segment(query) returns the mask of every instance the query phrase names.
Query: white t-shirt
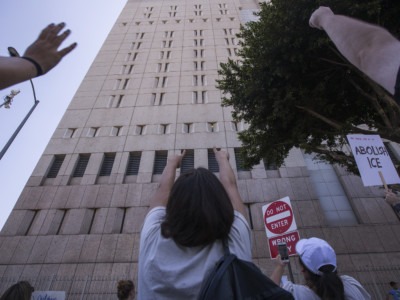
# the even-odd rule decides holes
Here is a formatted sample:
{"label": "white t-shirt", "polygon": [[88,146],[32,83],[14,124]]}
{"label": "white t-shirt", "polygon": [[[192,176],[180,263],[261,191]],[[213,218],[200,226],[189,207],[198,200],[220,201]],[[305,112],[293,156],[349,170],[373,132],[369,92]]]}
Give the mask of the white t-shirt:
{"label": "white t-shirt", "polygon": [[[154,207],[147,215],[144,222],[141,233],[139,259],[138,284],[138,300],[161,299],[196,299],[200,291],[201,285],[206,274],[213,268],[215,264],[223,255],[223,250],[222,243],[218,241],[212,244],[206,246],[192,247],[185,247],[177,245],[171,238],[166,239],[161,234],[161,230],[160,226],[165,216],[166,212],[165,207]],[[230,252],[234,254],[242,260],[251,261],[251,231],[245,218],[235,210],[234,215],[234,221],[229,236],[229,244]]]}
{"label": "white t-shirt", "polygon": [[[344,287],[345,300],[368,300],[372,298],[367,291],[363,288],[359,282],[352,277],[345,275],[340,276],[343,283]],[[290,292],[294,296],[295,300],[320,300],[320,297],[314,293],[311,289],[306,286],[302,285],[293,284],[292,282],[288,281],[283,284],[282,288]]]}

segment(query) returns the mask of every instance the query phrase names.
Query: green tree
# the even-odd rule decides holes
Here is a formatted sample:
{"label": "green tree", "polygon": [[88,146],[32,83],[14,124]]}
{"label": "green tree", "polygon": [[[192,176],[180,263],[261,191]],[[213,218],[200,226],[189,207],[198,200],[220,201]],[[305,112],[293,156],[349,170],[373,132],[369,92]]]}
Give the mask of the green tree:
{"label": "green tree", "polygon": [[239,138],[243,144],[242,156],[246,167],[250,167],[264,158],[267,164],[275,163],[280,166],[292,147],[303,148],[307,153],[316,152],[320,159],[339,164],[347,168],[350,172],[358,173],[353,156],[342,151],[348,133],[375,134],[392,141],[400,142],[400,111],[392,96],[349,63],[337,50],[325,32],[309,27],[308,21],[313,11],[321,5],[328,6],[336,13],[350,16],[386,27],[395,36],[400,37],[400,2],[396,1],[360,0],[356,1],[338,0],[319,1],[315,0],[272,0],[269,4],[261,3],[260,20],[243,25],[238,36],[242,39],[239,61],[230,60],[221,66],[218,87],[224,94],[223,105],[233,107],[233,116],[236,121],[243,120],[249,124],[249,128],[239,133]]}

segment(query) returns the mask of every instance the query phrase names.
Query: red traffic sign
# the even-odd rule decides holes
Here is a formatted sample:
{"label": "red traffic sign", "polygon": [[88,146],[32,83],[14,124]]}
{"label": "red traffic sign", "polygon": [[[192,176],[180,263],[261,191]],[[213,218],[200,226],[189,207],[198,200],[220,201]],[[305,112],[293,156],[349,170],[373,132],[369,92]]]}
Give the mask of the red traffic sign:
{"label": "red traffic sign", "polygon": [[267,236],[269,236],[268,231],[272,233],[271,235],[279,235],[284,233],[288,231],[291,227],[294,220],[293,213],[291,207],[290,202],[278,200],[269,204],[264,213],[264,221],[267,231]]}
{"label": "red traffic sign", "polygon": [[300,240],[300,237],[298,231],[293,232],[278,236],[268,239],[270,255],[271,255],[271,259],[275,259],[278,255],[279,254],[278,250],[278,246],[277,246],[279,242],[284,242],[287,244],[288,252],[290,256],[296,254],[295,247],[296,243]]}

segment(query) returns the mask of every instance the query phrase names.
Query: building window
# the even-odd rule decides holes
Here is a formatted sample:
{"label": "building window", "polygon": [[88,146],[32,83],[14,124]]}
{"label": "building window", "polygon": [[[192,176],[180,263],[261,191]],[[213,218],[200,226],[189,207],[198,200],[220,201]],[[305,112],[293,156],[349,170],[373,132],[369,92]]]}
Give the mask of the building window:
{"label": "building window", "polygon": [[159,105],[163,105],[165,101],[165,93],[160,93],[160,98]]}
{"label": "building window", "polygon": [[159,77],[155,77],[154,79],[154,83],[153,87],[156,88],[158,87],[159,81]]}
{"label": "building window", "polygon": [[215,157],[215,153],[214,153],[213,149],[208,149],[208,170],[212,172],[217,173],[219,172],[219,167]]}
{"label": "building window", "polygon": [[144,135],[145,133],[145,125],[138,125],[135,127],[135,131],[134,134],[137,135]]}
{"label": "building window", "polygon": [[126,174],[127,176],[132,175],[138,175],[139,168],[140,164],[141,156],[141,152],[131,152],[129,155],[128,166],[127,164]]}
{"label": "building window", "polygon": [[263,164],[266,171],[278,170],[276,169],[278,169],[276,163],[272,163],[267,165],[266,161],[264,160],[263,159]]}
{"label": "building window", "polygon": [[67,212],[69,210],[63,209],[58,209],[53,219],[52,225],[50,230],[49,234],[54,234],[59,235]]}
{"label": "building window", "polygon": [[104,156],[102,165],[100,171],[99,176],[110,176],[115,158],[115,153],[105,153]]}
{"label": "building window", "polygon": [[167,161],[168,152],[166,151],[156,151],[155,156],[155,158],[153,170],[153,174],[157,175],[158,174],[162,174],[163,171],[166,165]]}
{"label": "building window", "polygon": [[218,130],[218,123],[214,122],[208,122],[207,125],[207,131],[210,132],[217,132]]}
{"label": "building window", "polygon": [[151,102],[150,100],[151,105],[155,105],[156,103],[156,93],[152,93],[151,96]]}
{"label": "building window", "polygon": [[240,154],[242,150],[241,148],[234,148],[235,159],[236,163],[236,167],[238,172],[249,171],[251,170],[243,167],[243,160]]}
{"label": "building window", "polygon": [[167,87],[167,77],[163,77],[162,83],[162,87]]}
{"label": "building window", "polygon": [[46,177],[49,178],[56,178],[60,169],[65,158],[65,155],[56,155],[53,160],[52,164],[48,172]]}
{"label": "building window", "polygon": [[197,104],[198,102],[198,91],[193,91],[192,94],[192,102],[193,104]]}
{"label": "building window", "polygon": [[201,75],[201,85],[203,86],[207,85],[206,78],[206,76],[205,75]]}
{"label": "building window", "polygon": [[98,135],[99,127],[92,127],[90,128],[89,128],[87,133],[87,137],[96,137]]}
{"label": "building window", "polygon": [[34,221],[37,215],[38,210],[27,210],[24,215],[23,219],[19,226],[17,230],[16,235],[28,235]]}
{"label": "building window", "polygon": [[117,79],[114,84],[113,90],[115,90],[119,89],[120,85],[122,80],[121,79]]}
{"label": "building window", "polygon": [[192,133],[194,128],[193,123],[184,123],[182,127],[183,134],[184,133]]}
{"label": "building window", "polygon": [[110,136],[120,136],[122,133],[122,126],[115,126],[113,127],[112,128],[110,134]]}
{"label": "building window", "polygon": [[197,86],[198,84],[198,75],[193,75],[193,86]]}
{"label": "building window", "polygon": [[73,177],[83,177],[84,174],[90,157],[90,154],[80,154],[73,174]]}
{"label": "building window", "polygon": [[194,150],[192,149],[187,149],[185,155],[182,159],[181,164],[181,173],[182,173],[194,168]]}
{"label": "building window", "polygon": [[207,103],[207,91],[202,91],[201,94],[202,98],[201,99],[201,103]]}
{"label": "building window", "polygon": [[75,128],[70,128],[66,129],[66,130],[64,134],[64,138],[72,138],[74,135],[77,129]]}
{"label": "building window", "polygon": [[125,79],[123,84],[122,89],[126,89],[128,87],[129,79]]}
{"label": "building window", "polygon": [[134,53],[132,60],[132,61],[136,61],[137,57],[138,57],[138,53],[136,53],[138,52]]}
{"label": "building window", "polygon": [[158,128],[158,133],[161,134],[166,134],[170,133],[170,124],[160,124]]}
{"label": "building window", "polygon": [[349,226],[358,224],[357,220],[352,208],[333,167],[328,163],[316,160],[316,154],[307,154],[303,153],[307,168],[310,174],[311,180],[313,183],[328,225],[333,226]]}

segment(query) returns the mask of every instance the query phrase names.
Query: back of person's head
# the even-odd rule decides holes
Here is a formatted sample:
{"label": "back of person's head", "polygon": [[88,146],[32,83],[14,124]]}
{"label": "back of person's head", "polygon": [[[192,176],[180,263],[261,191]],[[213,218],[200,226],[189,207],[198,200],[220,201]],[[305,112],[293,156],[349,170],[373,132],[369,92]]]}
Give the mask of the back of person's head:
{"label": "back of person's head", "polygon": [[296,245],[296,251],[300,256],[300,263],[304,269],[304,275],[308,285],[314,290],[321,299],[326,300],[345,300],[343,283],[337,273],[336,255],[332,247],[324,240],[316,238],[311,238],[309,239],[301,239]]}
{"label": "back of person's head", "polygon": [[130,299],[134,299],[133,298],[135,291],[134,283],[130,280],[120,280],[119,282],[118,280],[117,292],[117,296],[119,300],[125,300],[130,298],[128,297],[133,296]]}
{"label": "back of person's head", "polygon": [[183,246],[190,247],[205,245],[212,243],[216,240],[227,238],[233,222],[234,216],[232,205],[227,193],[219,180],[213,173],[206,169],[202,168],[190,170],[182,174],[175,182],[171,190],[166,210],[166,216],[164,221],[161,225],[161,233],[166,238],[171,238],[178,244]]}
{"label": "back of person's head", "polygon": [[25,281],[21,281],[17,283],[16,283],[6,290],[0,298],[0,300],[30,300],[34,289],[30,284],[29,282]]}
{"label": "back of person's head", "polygon": [[396,282],[392,281],[389,283],[392,288],[396,288],[397,284]]}

